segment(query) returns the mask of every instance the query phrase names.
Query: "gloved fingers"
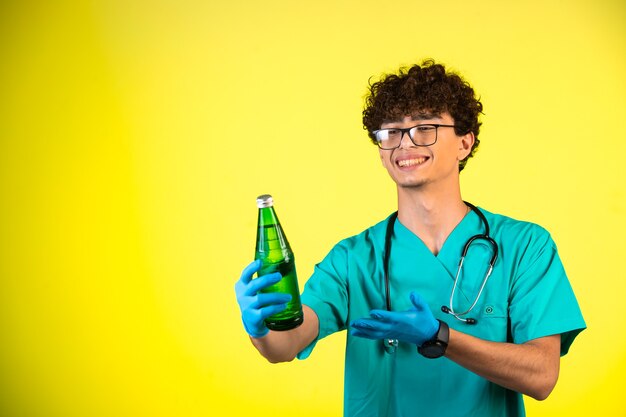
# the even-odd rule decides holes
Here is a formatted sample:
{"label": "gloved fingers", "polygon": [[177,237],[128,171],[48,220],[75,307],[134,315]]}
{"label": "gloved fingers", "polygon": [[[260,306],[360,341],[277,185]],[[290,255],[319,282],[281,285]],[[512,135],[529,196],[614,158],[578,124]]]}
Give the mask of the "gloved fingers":
{"label": "gloved fingers", "polygon": [[277,314],[283,311],[287,308],[287,304],[272,304],[274,305],[269,305],[261,308],[258,310],[260,319],[264,320],[271,316],[275,314]]}
{"label": "gloved fingers", "polygon": [[242,319],[246,332],[253,337],[262,337],[270,330],[265,326],[264,320],[273,315],[281,312],[285,310],[287,306],[284,302],[281,304],[273,304],[258,308],[253,309],[253,308],[243,310],[242,315]]}
{"label": "gloved fingers", "polygon": [[356,330],[380,337],[386,334],[391,330],[391,326],[389,323],[378,321],[374,319],[363,318],[356,320],[351,323],[351,327]]}
{"label": "gloved fingers", "polygon": [[362,319],[351,323],[351,335],[375,340],[379,339],[383,339],[388,337],[388,332],[383,330],[375,324],[366,321],[364,321],[368,319]]}
{"label": "gloved fingers", "polygon": [[375,309],[370,311],[370,317],[375,320],[382,322],[388,323],[392,323],[397,322],[401,313],[391,311]]}
{"label": "gloved fingers", "polygon": [[280,273],[276,272],[259,277],[255,279],[248,283],[245,289],[244,294],[250,296],[256,295],[259,291],[279,282],[282,278]]}
{"label": "gloved fingers", "polygon": [[418,311],[422,311],[429,310],[429,308],[426,302],[422,296],[418,293],[413,291],[410,294],[410,299],[412,303],[417,310]]}
{"label": "gloved fingers", "polygon": [[259,309],[265,306],[281,304],[285,304],[289,302],[292,298],[291,294],[279,293],[259,293],[254,301],[250,303],[250,307],[254,309]]}
{"label": "gloved fingers", "polygon": [[269,333],[269,329],[261,322],[262,323],[256,323],[256,329],[254,330],[249,328],[249,327],[245,320],[243,320],[244,329],[251,337],[258,338],[262,337]]}
{"label": "gloved fingers", "polygon": [[262,262],[261,260],[255,260],[245,267],[240,277],[240,282],[247,284],[252,280],[252,276],[261,268]]}

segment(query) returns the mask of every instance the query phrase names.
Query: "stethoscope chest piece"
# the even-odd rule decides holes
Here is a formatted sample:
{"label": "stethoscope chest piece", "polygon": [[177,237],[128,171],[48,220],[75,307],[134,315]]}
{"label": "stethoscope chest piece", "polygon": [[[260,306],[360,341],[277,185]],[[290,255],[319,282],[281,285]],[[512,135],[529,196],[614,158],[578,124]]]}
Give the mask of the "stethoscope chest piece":
{"label": "stethoscope chest piece", "polygon": [[384,339],[383,343],[385,351],[390,354],[391,354],[395,353],[399,343],[400,342],[396,339]]}

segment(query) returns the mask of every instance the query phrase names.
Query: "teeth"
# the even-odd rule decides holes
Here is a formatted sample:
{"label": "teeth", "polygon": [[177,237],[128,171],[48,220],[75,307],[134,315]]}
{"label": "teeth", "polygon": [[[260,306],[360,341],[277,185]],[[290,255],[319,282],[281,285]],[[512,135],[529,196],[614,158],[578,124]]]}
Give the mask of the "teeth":
{"label": "teeth", "polygon": [[418,165],[424,162],[427,159],[424,157],[420,158],[406,160],[402,160],[398,161],[398,165],[402,167],[404,167]]}

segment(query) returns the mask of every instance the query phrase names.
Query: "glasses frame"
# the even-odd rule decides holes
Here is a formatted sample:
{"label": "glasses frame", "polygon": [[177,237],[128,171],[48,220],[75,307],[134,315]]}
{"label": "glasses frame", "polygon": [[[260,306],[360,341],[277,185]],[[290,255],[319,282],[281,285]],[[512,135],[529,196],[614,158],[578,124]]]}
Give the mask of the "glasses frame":
{"label": "glasses frame", "polygon": [[[439,124],[425,123],[427,124],[420,124],[407,128],[389,128],[379,129],[372,132],[375,138],[378,132],[386,130],[396,130],[401,132],[400,140],[397,146],[391,147],[383,147],[382,142],[376,139],[376,143],[379,148],[385,150],[391,150],[399,148],[401,146],[405,133],[408,134],[410,141],[416,146],[423,147],[432,146],[437,142],[438,138],[438,128],[443,127],[456,127],[455,125]],[[433,142],[429,144],[419,144],[415,143],[413,135],[411,133],[412,130],[421,127],[426,127],[435,127],[435,137]],[[417,130],[413,131],[417,133]]]}

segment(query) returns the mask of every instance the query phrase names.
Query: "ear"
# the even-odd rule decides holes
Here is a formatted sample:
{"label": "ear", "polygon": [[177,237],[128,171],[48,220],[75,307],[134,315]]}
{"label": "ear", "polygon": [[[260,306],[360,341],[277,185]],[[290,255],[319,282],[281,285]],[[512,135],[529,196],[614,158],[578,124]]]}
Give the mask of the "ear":
{"label": "ear", "polygon": [[465,159],[471,152],[473,146],[475,142],[475,137],[472,131],[459,138],[459,142],[458,157],[459,161]]}
{"label": "ear", "polygon": [[381,162],[383,165],[384,167],[384,161],[383,157],[384,159],[383,150],[379,148],[378,149]]}

